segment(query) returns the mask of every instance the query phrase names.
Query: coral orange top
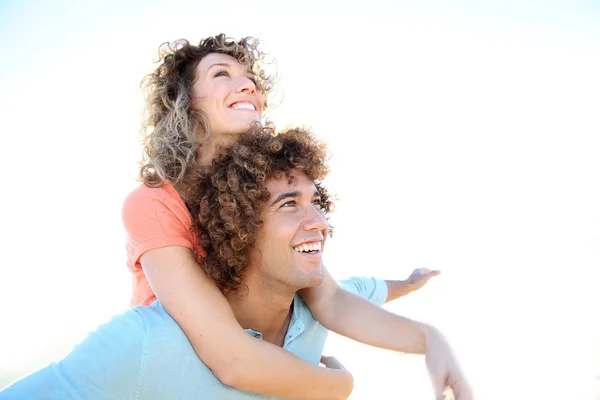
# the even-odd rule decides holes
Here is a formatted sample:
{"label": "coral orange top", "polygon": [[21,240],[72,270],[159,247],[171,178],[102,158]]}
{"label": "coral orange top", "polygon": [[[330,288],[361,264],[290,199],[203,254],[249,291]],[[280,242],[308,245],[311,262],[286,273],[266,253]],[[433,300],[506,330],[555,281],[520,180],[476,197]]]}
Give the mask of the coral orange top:
{"label": "coral orange top", "polygon": [[[147,251],[157,248],[172,246],[183,246],[194,250],[197,242],[191,231],[192,220],[189,212],[185,204],[172,184],[166,183],[160,187],[154,188],[141,185],[130,193],[125,200],[122,211],[122,217],[127,235],[127,266],[133,275],[132,289],[133,293],[131,306],[148,305],[156,300],[156,296],[152,290],[140,263],[140,257]],[[202,249],[197,248],[199,256],[204,256]]]}

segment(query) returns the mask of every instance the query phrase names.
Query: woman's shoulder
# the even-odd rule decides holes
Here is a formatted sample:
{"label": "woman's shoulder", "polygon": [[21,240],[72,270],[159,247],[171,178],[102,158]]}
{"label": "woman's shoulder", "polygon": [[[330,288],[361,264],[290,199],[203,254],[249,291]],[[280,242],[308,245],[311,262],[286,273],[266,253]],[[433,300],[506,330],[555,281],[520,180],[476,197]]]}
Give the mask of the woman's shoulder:
{"label": "woman's shoulder", "polygon": [[126,196],[125,203],[142,201],[146,201],[150,199],[161,199],[165,200],[172,199],[180,199],[178,194],[176,190],[171,183],[166,182],[161,185],[156,187],[150,187],[143,183],[139,185],[134,189]]}
{"label": "woman's shoulder", "polygon": [[124,219],[130,215],[143,215],[149,213],[157,216],[164,212],[173,213],[186,220],[188,212],[185,205],[174,186],[170,183],[166,182],[157,187],[152,187],[142,184],[137,187],[130,192],[125,199],[122,211]]}
{"label": "woman's shoulder", "polygon": [[141,184],[131,191],[126,197],[124,203],[124,208],[133,207],[141,207],[148,206],[153,203],[165,204],[170,207],[174,206],[177,207],[186,206],[175,188],[170,182],[165,182],[161,185],[156,187],[151,187],[144,184]]}

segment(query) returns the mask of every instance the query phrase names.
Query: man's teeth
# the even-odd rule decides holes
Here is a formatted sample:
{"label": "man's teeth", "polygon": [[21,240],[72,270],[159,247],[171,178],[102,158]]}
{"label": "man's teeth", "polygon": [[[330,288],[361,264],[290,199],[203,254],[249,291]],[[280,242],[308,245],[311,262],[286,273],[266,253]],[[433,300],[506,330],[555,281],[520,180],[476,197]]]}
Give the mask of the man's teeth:
{"label": "man's teeth", "polygon": [[241,109],[245,109],[255,111],[256,109],[254,105],[249,103],[236,103],[230,108],[237,110]]}
{"label": "man's teeth", "polygon": [[294,248],[295,251],[300,252],[320,251],[321,249],[321,242],[312,242],[314,243],[303,244],[298,246]]}

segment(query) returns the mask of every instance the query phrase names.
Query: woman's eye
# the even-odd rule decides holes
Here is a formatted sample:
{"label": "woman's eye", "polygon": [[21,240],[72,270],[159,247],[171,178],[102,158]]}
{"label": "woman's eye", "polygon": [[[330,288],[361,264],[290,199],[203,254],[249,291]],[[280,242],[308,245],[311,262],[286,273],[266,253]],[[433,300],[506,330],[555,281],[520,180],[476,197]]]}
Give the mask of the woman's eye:
{"label": "woman's eye", "polygon": [[252,81],[255,86],[257,86],[257,80],[255,75],[252,75],[248,76],[248,79]]}
{"label": "woman's eye", "polygon": [[219,72],[218,70],[214,76],[215,78],[223,76],[229,77],[230,76],[228,72],[225,70],[220,70]]}

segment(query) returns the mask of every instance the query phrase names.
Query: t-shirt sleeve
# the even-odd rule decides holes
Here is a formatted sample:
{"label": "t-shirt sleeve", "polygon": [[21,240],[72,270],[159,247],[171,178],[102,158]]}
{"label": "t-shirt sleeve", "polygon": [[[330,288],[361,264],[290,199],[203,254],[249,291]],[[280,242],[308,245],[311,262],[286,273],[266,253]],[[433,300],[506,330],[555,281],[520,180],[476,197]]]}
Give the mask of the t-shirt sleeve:
{"label": "t-shirt sleeve", "polygon": [[191,218],[184,203],[164,188],[152,188],[141,186],[127,197],[123,206],[122,217],[127,236],[127,256],[130,264],[133,268],[145,252],[152,249],[171,246],[182,246],[194,249],[190,230],[191,224]]}
{"label": "t-shirt sleeve", "polygon": [[367,299],[379,305],[383,305],[387,299],[388,293],[388,288],[386,282],[383,280],[377,279],[373,277],[351,277],[349,278],[338,282],[342,288]]}

